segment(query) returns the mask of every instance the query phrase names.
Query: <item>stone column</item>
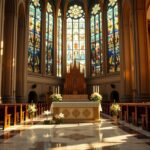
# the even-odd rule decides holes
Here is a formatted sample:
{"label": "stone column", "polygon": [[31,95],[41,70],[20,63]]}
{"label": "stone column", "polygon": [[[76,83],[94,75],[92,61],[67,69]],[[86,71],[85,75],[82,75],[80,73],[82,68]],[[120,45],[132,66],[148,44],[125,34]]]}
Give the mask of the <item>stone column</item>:
{"label": "stone column", "polygon": [[135,89],[134,84],[134,74],[135,76],[134,67],[135,61],[134,57],[135,51],[133,44],[135,40],[133,38],[134,31],[133,24],[133,16],[131,8],[131,0],[129,4],[128,0],[123,3],[123,7],[120,13],[121,14],[120,21],[120,39],[121,57],[121,95],[121,101],[131,101],[133,98],[133,89]]}
{"label": "stone column", "polygon": [[90,57],[91,50],[90,52],[90,29],[89,31],[90,27],[90,15],[88,9],[88,5],[87,7],[88,3],[87,0],[84,0],[84,4],[85,14],[85,58],[86,58],[85,62],[86,76],[86,77],[90,77],[91,67],[91,61],[88,60],[92,59]]}
{"label": "stone column", "polygon": [[28,72],[28,48],[29,34],[29,1],[25,1],[25,8],[26,6],[25,13],[26,13],[25,20],[26,25],[25,28],[25,50],[24,55],[25,59],[24,62],[25,60],[24,67],[25,68],[26,68],[24,71],[24,101],[27,102],[28,102],[28,91],[27,87],[28,81],[27,82]]}
{"label": "stone column", "polygon": [[150,96],[150,84],[149,86],[150,75],[149,71],[148,52],[147,40],[146,15],[145,0],[137,0],[135,4],[136,10],[136,16],[135,20],[136,24],[135,23],[136,35],[136,66],[135,64],[136,70],[136,74],[137,76],[136,80],[137,86],[136,98],[138,101],[141,100],[148,100]]}
{"label": "stone column", "polygon": [[2,94],[3,102],[6,103],[14,103],[15,101],[15,91],[14,87],[15,83],[15,57],[16,43],[17,23],[17,19],[15,3],[14,1],[8,1],[8,0],[6,1],[5,14],[5,19],[4,26],[5,24],[4,35],[4,49],[3,64],[2,87]]}
{"label": "stone column", "polygon": [[42,11],[41,9],[42,14],[41,19],[42,19],[41,24],[41,72],[42,76],[46,76],[46,66],[45,57],[46,45],[45,40],[46,26],[46,13],[47,5],[47,1],[42,1],[41,5],[42,7]]}
{"label": "stone column", "polygon": [[2,103],[2,97],[1,93],[2,87],[1,89],[2,85],[2,65],[3,51],[3,44],[4,46],[3,37],[4,23],[4,12],[5,0],[1,0],[0,3],[0,103]]}
{"label": "stone column", "polygon": [[16,83],[15,87],[16,91],[16,102],[24,102],[26,100],[25,93],[26,93],[25,86],[27,81],[26,80],[26,72],[28,70],[24,68],[27,68],[26,54],[26,43],[29,43],[27,42],[26,41],[26,28],[27,24],[25,14],[26,14],[24,5],[23,3],[18,6],[18,11],[19,9],[17,16],[18,16],[17,33],[17,48],[16,53],[17,51],[16,58]]}

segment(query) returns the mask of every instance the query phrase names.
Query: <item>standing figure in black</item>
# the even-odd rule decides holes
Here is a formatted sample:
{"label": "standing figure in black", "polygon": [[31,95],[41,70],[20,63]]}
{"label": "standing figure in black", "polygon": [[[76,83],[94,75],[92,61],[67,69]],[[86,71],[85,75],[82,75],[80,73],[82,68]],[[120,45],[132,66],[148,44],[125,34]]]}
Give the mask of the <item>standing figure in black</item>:
{"label": "standing figure in black", "polygon": [[110,102],[114,102],[118,103],[119,101],[119,95],[118,91],[115,90],[116,86],[113,84],[111,84],[111,88],[113,89],[110,95]]}

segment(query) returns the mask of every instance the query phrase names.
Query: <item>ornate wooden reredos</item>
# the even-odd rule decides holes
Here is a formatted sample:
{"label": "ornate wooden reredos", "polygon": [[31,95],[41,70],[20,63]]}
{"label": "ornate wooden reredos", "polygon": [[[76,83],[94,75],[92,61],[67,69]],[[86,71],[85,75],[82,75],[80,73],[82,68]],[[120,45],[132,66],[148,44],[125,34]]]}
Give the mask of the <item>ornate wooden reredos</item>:
{"label": "ornate wooden reredos", "polygon": [[84,77],[84,73],[81,73],[80,70],[80,65],[77,65],[76,62],[75,60],[74,65],[71,65],[70,68],[70,72],[68,73],[66,73],[66,75],[64,87],[64,94],[86,94],[86,82]]}

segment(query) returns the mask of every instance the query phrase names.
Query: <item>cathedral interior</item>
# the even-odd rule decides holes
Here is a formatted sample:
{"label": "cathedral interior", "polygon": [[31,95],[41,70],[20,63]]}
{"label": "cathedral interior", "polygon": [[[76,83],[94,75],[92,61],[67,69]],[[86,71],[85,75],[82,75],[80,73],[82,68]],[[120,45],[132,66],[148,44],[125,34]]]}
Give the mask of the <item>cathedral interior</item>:
{"label": "cathedral interior", "polygon": [[[150,105],[150,0],[0,0],[0,114],[0,125],[3,129],[0,132],[0,150],[6,150],[10,148],[8,144],[4,144],[6,139],[6,143],[13,142],[11,138],[10,134],[17,135],[14,140],[16,141],[20,138],[27,138],[26,133],[33,135],[30,131],[30,128],[35,134],[34,136],[39,140],[32,139],[23,143],[24,147],[21,148],[22,141],[17,142],[21,150],[59,149],[64,150],[69,145],[68,149],[76,150],[109,149],[115,150],[126,149],[133,146],[135,150],[149,149],[150,141]],[[27,105],[31,103],[37,104],[38,111],[37,116],[41,116],[43,112],[51,107],[50,95],[55,93],[67,96],[70,98],[77,99],[76,103],[80,104],[80,99],[89,99],[93,92],[101,94],[103,98],[102,103],[102,119],[101,123],[92,124],[91,121],[88,125],[82,124],[77,124],[62,126],[56,130],[54,126],[50,126],[49,130],[44,126],[35,130],[32,125],[27,128],[23,123],[23,131],[20,126],[18,130],[10,131],[5,135],[4,129],[11,125],[20,124],[26,120],[27,114]],[[112,126],[110,119],[111,115],[109,110],[110,106],[114,102],[118,102],[121,108],[121,112],[117,117],[124,122],[119,121],[119,125]],[[50,137],[52,131],[51,140],[46,142],[37,135]],[[109,127],[112,127],[111,132],[114,136],[110,140]],[[34,122],[37,127],[41,121],[41,117],[40,120]],[[18,146],[16,143],[11,148],[15,150]],[[91,147],[86,145],[89,139],[91,143]],[[135,128],[130,130],[131,123]],[[143,141],[137,138],[142,135]],[[94,142],[92,147],[91,136]],[[126,148],[126,142],[130,144]],[[86,116],[89,112],[85,110]],[[104,127],[108,128],[106,133]],[[143,133],[139,131],[142,127]],[[126,123],[130,124],[127,128]],[[68,134],[65,133],[68,128]],[[66,137],[69,139],[66,143]],[[60,138],[59,143],[57,138]],[[132,137],[133,134],[137,136]],[[115,139],[117,140],[115,145]]]}

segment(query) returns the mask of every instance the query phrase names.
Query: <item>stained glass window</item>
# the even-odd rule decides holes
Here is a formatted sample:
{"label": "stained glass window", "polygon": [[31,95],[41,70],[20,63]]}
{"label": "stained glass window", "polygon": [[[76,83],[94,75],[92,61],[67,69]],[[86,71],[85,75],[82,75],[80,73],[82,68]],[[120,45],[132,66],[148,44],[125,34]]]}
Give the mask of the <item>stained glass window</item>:
{"label": "stained glass window", "polygon": [[41,67],[40,68],[41,63],[40,65],[41,55],[40,47],[41,37],[41,8],[39,0],[30,0],[29,13],[29,39],[28,56],[28,71],[38,73],[40,73]]}
{"label": "stained glass window", "polygon": [[95,75],[103,74],[103,58],[102,41],[102,14],[99,4],[95,4],[95,5],[92,9],[91,14],[91,18],[90,22],[91,26],[91,72],[92,76],[97,76]]}
{"label": "stained glass window", "polygon": [[70,70],[70,64],[73,64],[75,59],[77,63],[80,63],[80,71],[85,73],[85,21],[84,12],[81,6],[75,5],[72,6],[71,5],[67,13],[67,72],[71,71]]}
{"label": "stained glass window", "polygon": [[120,58],[119,41],[119,29],[118,12],[118,4],[117,0],[109,0],[107,14],[108,31],[108,38],[107,36],[108,42],[108,49],[107,53],[108,61],[108,71],[109,73],[113,73],[119,71],[120,71]]}
{"label": "stained glass window", "polygon": [[45,44],[46,42],[45,54],[45,58],[46,70],[46,74],[48,75],[52,75],[53,71],[53,21],[54,23],[53,18],[53,12],[51,4],[48,1],[47,5],[46,18],[46,35],[45,40],[46,40]]}
{"label": "stained glass window", "polygon": [[62,57],[61,59],[62,55],[62,23],[61,12],[59,8],[58,12],[57,25],[57,76],[60,77],[61,77],[62,73],[62,64],[61,66],[62,62]]}

